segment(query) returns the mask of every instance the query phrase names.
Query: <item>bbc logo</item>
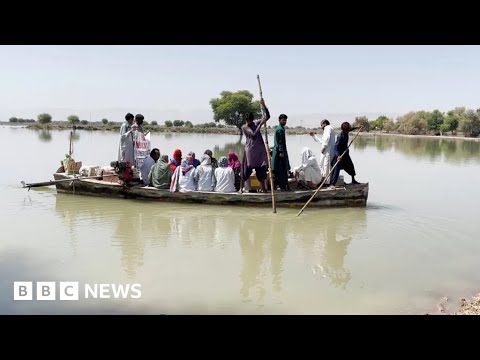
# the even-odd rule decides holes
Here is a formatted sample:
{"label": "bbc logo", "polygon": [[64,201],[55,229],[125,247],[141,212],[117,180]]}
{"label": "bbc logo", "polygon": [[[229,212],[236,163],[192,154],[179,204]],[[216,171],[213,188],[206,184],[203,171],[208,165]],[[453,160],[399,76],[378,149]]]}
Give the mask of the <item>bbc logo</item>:
{"label": "bbc logo", "polygon": [[[36,300],[42,300],[51,301],[56,299],[56,282],[36,282]],[[59,282],[59,300],[79,300],[79,282]],[[33,300],[34,291],[32,282],[14,282],[14,300]]]}

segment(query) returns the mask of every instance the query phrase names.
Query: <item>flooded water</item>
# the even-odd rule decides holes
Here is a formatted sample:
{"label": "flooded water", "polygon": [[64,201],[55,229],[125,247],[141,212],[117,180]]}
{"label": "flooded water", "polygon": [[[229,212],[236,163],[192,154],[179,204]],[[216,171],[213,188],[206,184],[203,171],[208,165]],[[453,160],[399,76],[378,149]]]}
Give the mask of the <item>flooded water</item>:
{"label": "flooded water", "polygon": [[[61,194],[57,194],[54,188],[22,189],[19,181],[37,182],[50,180],[68,149],[68,131],[36,131],[20,128],[0,127],[2,150],[0,221],[0,314],[87,313],[203,314],[418,314],[435,311],[437,303],[445,296],[456,300],[480,291],[480,248],[477,210],[480,191],[476,181],[480,176],[480,143],[470,141],[374,136],[357,137],[352,146],[351,155],[357,171],[357,180],[371,183],[367,208],[317,209],[307,208],[300,217],[295,217],[299,209],[278,209],[274,215],[269,208],[253,208],[162,203]],[[242,145],[237,136],[153,133],[151,144],[170,156],[175,148],[195,151],[198,157],[209,147],[217,159],[231,150],[241,153]],[[86,165],[105,165],[116,158],[118,139],[117,133],[80,131],[75,135],[74,158]],[[79,282],[81,290],[79,301],[13,301],[13,281]],[[84,299],[82,284],[141,284],[141,298],[120,299]],[[299,164],[301,147],[308,146],[318,154],[318,145],[308,135],[286,137],[292,166]]]}

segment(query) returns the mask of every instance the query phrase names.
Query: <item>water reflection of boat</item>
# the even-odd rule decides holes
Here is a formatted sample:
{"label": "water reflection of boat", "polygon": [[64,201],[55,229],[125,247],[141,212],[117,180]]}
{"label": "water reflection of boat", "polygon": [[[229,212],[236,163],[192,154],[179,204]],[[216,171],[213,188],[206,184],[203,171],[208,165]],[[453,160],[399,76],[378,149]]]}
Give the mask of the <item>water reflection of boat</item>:
{"label": "water reflection of boat", "polygon": [[[270,193],[228,193],[206,192],[201,191],[181,193],[172,193],[168,190],[160,190],[152,187],[140,186],[128,186],[113,182],[96,179],[77,179],[73,181],[67,181],[70,179],[74,180],[76,176],[61,172],[56,172],[54,176],[57,193],[71,193],[96,196],[120,198],[131,198],[153,200],[168,202],[196,203],[222,205],[270,206],[272,201]],[[308,207],[334,207],[347,206],[351,207],[366,206],[369,188],[369,183],[357,185],[346,185],[332,189],[321,189]],[[275,201],[277,207],[301,207],[313,196],[314,190],[302,190],[300,191],[275,192]]]}

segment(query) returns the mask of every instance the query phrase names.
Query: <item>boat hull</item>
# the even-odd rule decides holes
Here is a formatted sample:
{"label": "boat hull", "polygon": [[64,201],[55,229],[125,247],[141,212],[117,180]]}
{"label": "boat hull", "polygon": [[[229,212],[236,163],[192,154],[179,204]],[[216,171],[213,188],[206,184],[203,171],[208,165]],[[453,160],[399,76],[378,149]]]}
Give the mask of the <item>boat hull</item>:
{"label": "boat hull", "polygon": [[[175,202],[220,205],[257,206],[272,206],[271,193],[225,193],[196,191],[192,192],[178,192],[172,193],[168,190],[160,190],[152,187],[138,186],[126,186],[101,180],[87,179],[81,179],[73,180],[73,176],[63,173],[54,173],[55,180],[62,180],[71,178],[72,182],[66,181],[56,183],[57,192],[104,197],[139,199],[168,202]],[[310,202],[309,207],[359,207],[366,206],[369,188],[369,183],[357,185],[349,185],[338,187],[334,190],[323,189],[318,192],[316,197]],[[301,190],[297,191],[275,192],[275,203],[277,207],[302,207],[311,197],[315,191],[311,190]]]}

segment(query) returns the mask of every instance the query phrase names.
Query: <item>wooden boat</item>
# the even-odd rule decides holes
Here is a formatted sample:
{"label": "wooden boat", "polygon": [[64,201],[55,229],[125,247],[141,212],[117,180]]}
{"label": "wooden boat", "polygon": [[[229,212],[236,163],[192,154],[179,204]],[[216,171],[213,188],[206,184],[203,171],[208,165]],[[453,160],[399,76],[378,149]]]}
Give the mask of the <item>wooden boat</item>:
{"label": "wooden boat", "polygon": [[[153,200],[167,202],[198,203],[203,204],[226,205],[261,206],[271,206],[271,193],[223,193],[198,191],[192,192],[177,192],[173,193],[168,190],[161,190],[139,184],[133,185],[124,185],[117,182],[106,181],[100,177],[96,179],[79,177],[76,175],[63,172],[61,167],[54,175],[57,192],[107,197]],[[315,198],[310,202],[309,207],[357,207],[366,206],[369,188],[369,183],[355,185],[345,185],[339,186],[334,189],[321,189]],[[275,201],[277,207],[302,207],[308,201],[315,191],[311,190],[275,191]]]}

